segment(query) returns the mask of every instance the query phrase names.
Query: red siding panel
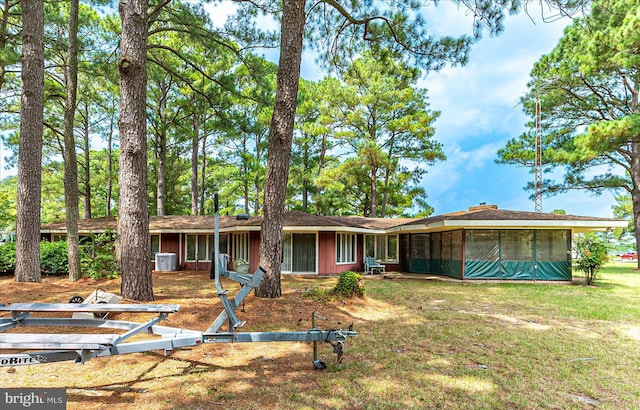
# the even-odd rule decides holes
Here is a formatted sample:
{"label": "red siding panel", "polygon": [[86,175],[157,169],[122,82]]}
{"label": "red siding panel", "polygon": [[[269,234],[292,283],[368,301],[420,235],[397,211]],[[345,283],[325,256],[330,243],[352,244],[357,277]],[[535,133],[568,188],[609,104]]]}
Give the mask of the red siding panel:
{"label": "red siding panel", "polygon": [[356,242],[356,263],[346,264],[339,264],[336,262],[337,258],[336,253],[336,232],[319,232],[318,239],[318,275],[335,275],[347,271],[363,271],[362,252],[362,244],[363,242],[362,235],[357,235]]}

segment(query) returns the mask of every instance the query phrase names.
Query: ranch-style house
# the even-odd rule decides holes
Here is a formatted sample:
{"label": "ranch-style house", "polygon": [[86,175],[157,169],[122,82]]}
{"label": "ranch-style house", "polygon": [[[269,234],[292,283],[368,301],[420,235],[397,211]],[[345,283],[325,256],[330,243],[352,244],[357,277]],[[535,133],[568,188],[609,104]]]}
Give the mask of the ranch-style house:
{"label": "ranch-style house", "polygon": [[[606,230],[626,226],[626,221],[605,218],[503,210],[494,205],[479,205],[463,211],[423,218],[371,218],[355,216],[317,216],[298,211],[288,211],[285,216],[283,238],[282,273],[332,275],[350,270],[363,272],[368,268],[365,263],[373,260],[385,271],[438,274],[463,280],[486,279],[514,280],[567,281],[572,280],[571,255],[572,234],[581,232]],[[151,216],[149,225],[152,247],[149,257],[152,269],[175,270],[209,270],[214,248],[214,216]],[[257,269],[262,217],[220,216],[219,252],[229,254],[231,262],[239,260],[248,263],[250,273]],[[117,230],[115,218],[96,218],[78,221],[80,237],[90,238],[92,234]],[[41,226],[43,240],[64,240],[66,229],[64,222]],[[170,260],[169,265],[156,266],[162,256]]]}

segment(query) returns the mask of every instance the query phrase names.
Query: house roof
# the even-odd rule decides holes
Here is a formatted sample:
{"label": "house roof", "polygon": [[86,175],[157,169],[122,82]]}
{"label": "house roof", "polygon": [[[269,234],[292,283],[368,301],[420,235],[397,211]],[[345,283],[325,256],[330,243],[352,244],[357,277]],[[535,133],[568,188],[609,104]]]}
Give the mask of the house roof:
{"label": "house roof", "polygon": [[[299,211],[289,211],[284,214],[284,232],[319,231],[332,231],[362,233],[385,233],[439,231],[468,228],[502,229],[531,228],[558,228],[571,229],[575,231],[600,230],[626,226],[627,222],[618,219],[505,210],[498,209],[494,206],[471,207],[468,211],[453,212],[426,218],[370,218],[358,216],[318,216]],[[214,216],[177,216],[150,216],[149,228],[151,234],[166,233],[211,233],[214,229]],[[235,216],[219,216],[220,232],[233,232],[260,231],[262,222],[262,216],[252,216],[247,219],[239,218]],[[79,234],[86,234],[108,230],[117,231],[117,220],[111,216],[81,220],[78,223]],[[41,228],[41,233],[66,233],[66,227],[64,222],[45,224]]]}
{"label": "house roof", "polygon": [[504,228],[570,228],[577,232],[591,230],[603,230],[618,227],[625,227],[628,223],[620,219],[557,214],[542,213],[522,211],[502,210],[495,207],[478,207],[478,209],[472,208],[468,211],[462,211],[445,214],[408,222],[389,231],[440,231],[464,228]]}

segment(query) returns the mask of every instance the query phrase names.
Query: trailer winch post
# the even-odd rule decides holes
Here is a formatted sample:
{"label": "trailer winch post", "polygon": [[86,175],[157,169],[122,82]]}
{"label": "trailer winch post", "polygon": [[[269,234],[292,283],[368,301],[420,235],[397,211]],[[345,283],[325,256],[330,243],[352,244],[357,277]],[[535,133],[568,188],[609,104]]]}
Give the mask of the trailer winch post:
{"label": "trailer winch post", "polygon": [[214,272],[215,284],[218,294],[222,294],[223,290],[220,279],[219,258],[219,200],[217,192],[214,196],[214,233],[215,231],[214,240],[214,259],[212,262],[214,265]]}

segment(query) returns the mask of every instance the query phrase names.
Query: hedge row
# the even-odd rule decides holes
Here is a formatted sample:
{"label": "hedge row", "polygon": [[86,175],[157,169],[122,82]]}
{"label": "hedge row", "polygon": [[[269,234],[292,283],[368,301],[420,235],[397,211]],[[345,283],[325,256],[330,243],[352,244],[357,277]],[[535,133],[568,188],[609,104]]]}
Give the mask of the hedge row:
{"label": "hedge row", "polygon": [[[114,255],[114,238],[110,236],[101,235],[95,237],[90,241],[81,245],[81,263],[83,275],[93,277],[114,277],[118,275],[117,266]],[[58,241],[54,242],[42,241],[40,244],[40,255],[41,273],[44,275],[68,275],[68,264],[67,241]],[[12,242],[0,244],[0,273],[9,274],[14,274],[16,263],[16,244]]]}

